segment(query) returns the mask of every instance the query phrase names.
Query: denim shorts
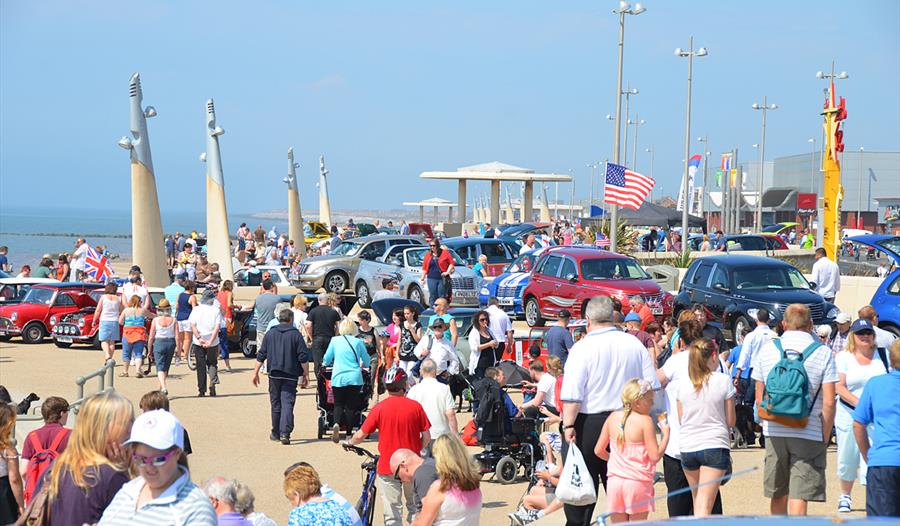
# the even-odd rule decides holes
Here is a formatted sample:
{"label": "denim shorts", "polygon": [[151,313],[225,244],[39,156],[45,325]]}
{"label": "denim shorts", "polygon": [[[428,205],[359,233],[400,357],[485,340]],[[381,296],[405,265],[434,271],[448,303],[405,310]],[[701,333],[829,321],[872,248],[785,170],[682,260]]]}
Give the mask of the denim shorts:
{"label": "denim shorts", "polygon": [[730,450],[725,448],[711,448],[702,450],[690,452],[681,452],[681,459],[682,469],[689,471],[695,471],[703,467],[723,470],[727,470],[731,465]]}
{"label": "denim shorts", "polygon": [[140,359],[147,343],[147,340],[139,340],[133,343],[128,342],[127,339],[123,339],[122,344],[122,356],[123,362],[128,362],[133,359],[135,360]]}
{"label": "denim shorts", "polygon": [[110,321],[100,321],[98,331],[98,337],[99,341],[119,341],[119,325],[118,321],[108,320]]}

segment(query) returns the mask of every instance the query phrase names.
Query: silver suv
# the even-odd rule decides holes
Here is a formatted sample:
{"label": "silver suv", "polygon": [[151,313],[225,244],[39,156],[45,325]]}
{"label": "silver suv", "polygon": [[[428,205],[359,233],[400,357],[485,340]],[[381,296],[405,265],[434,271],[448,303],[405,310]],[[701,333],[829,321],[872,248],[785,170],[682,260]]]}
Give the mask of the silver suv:
{"label": "silver suv", "polygon": [[304,259],[298,268],[297,275],[293,282],[299,288],[305,292],[314,292],[322,288],[329,292],[342,293],[348,290],[355,281],[355,277],[361,261],[371,261],[381,256],[391,247],[399,245],[404,246],[418,246],[425,245],[424,238],[416,236],[386,235],[379,234],[343,241],[333,252],[327,255],[317,256]]}
{"label": "silver suv", "polygon": [[[427,286],[423,286],[420,281],[424,257],[429,247],[410,247],[401,245],[392,247],[382,256],[373,260],[364,260],[359,264],[354,286],[360,306],[364,308],[369,307],[377,292],[383,290],[383,280],[393,280],[399,284],[399,294],[403,297],[419,303],[427,307],[429,292]],[[477,292],[480,287],[480,281],[473,270],[467,268],[464,260],[455,252],[449,249],[444,250],[449,250],[454,260],[455,272],[451,277],[452,283],[452,306],[479,306]]]}

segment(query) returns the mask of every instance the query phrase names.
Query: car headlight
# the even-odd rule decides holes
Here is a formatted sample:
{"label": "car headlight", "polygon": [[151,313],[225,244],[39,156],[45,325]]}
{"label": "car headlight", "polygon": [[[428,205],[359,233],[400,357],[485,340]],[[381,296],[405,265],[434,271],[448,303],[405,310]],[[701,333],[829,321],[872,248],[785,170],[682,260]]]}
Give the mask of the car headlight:
{"label": "car headlight", "polygon": [[479,292],[479,294],[484,295],[488,295],[490,294],[488,289],[486,287],[482,287]]}
{"label": "car headlight", "polygon": [[759,309],[757,308],[749,308],[751,309],[747,309],[747,313],[750,317],[755,319],[756,318],[759,311]]}
{"label": "car headlight", "polygon": [[83,328],[85,325],[85,318],[83,317],[78,320],[78,326],[79,328]]}
{"label": "car headlight", "polygon": [[16,322],[18,318],[18,316],[17,312],[13,312],[10,317],[10,318],[12,322]]}
{"label": "car headlight", "polygon": [[55,326],[57,322],[57,317],[56,315],[52,315],[49,320],[49,324],[52,326]]}
{"label": "car headlight", "polygon": [[70,326],[69,329],[69,333],[73,335],[79,334],[79,331],[74,327]]}
{"label": "car headlight", "polygon": [[826,317],[829,318],[836,318],[838,314],[842,311],[837,307],[833,307],[833,308],[829,310]]}

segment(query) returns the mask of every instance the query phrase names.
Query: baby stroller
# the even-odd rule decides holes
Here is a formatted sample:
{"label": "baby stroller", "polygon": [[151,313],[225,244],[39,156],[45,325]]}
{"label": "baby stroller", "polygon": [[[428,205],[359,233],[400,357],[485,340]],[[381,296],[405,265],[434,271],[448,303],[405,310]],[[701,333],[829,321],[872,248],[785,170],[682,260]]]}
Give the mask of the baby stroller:
{"label": "baby stroller", "polygon": [[[319,412],[317,430],[317,438],[322,440],[331,429],[335,422],[333,417],[334,407],[334,401],[331,383],[332,368],[322,366],[317,377],[316,400],[316,406]],[[368,401],[371,396],[372,386],[370,380],[370,370],[365,367],[362,371],[363,380],[361,408],[359,408],[360,414],[360,420],[355,427],[359,427],[364,419],[363,414],[368,408]]]}

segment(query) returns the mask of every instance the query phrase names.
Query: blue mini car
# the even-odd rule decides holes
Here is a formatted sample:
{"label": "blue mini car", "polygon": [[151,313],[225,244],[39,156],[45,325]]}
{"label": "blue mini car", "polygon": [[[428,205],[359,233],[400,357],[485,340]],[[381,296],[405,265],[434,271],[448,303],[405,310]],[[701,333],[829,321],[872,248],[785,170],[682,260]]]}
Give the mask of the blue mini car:
{"label": "blue mini car", "polygon": [[487,306],[488,299],[492,296],[497,297],[502,308],[507,312],[516,316],[524,316],[524,308],[522,302],[522,294],[529,281],[531,270],[541,255],[547,247],[523,253],[504,269],[504,272],[482,286],[479,292],[479,301],[482,308]]}
{"label": "blue mini car", "polygon": [[864,235],[845,238],[852,242],[863,244],[885,253],[894,261],[894,270],[886,276],[872,298],[871,303],[878,313],[878,324],[880,328],[891,332],[900,337],[900,235]]}

